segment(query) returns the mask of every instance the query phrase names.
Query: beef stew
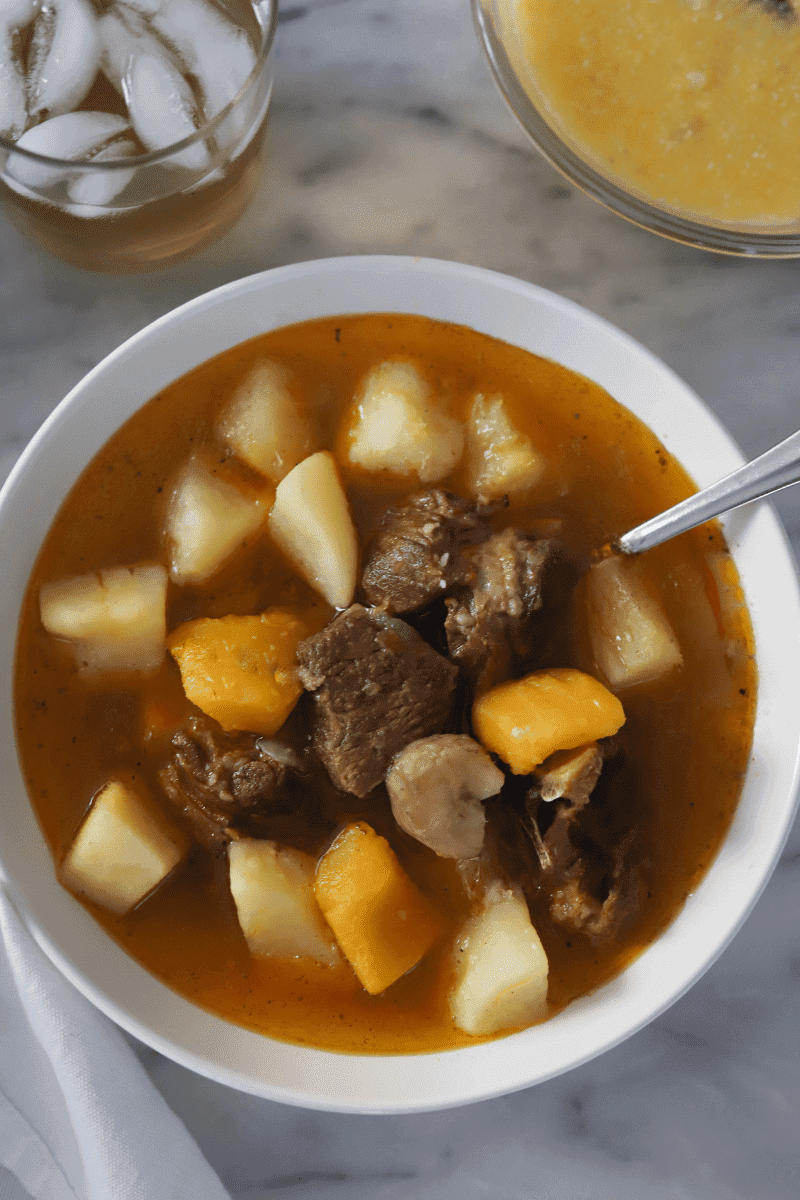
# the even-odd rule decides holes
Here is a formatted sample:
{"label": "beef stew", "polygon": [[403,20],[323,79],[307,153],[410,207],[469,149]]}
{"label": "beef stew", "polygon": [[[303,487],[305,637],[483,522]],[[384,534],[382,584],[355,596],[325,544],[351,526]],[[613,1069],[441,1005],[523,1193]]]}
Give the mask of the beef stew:
{"label": "beef stew", "polygon": [[[622,698],[625,720],[618,732],[592,739],[602,767],[588,794],[579,785],[550,800],[559,763],[518,775],[497,757],[505,783],[482,802],[487,832],[479,855],[449,859],[397,825],[382,779],[405,744],[428,737],[470,735],[473,699],[500,685],[554,669],[599,675],[595,613],[603,598],[588,572],[593,548],[691,492],[691,481],[645,428],[601,389],[564,368],[467,330],[413,317],[375,315],[321,321],[277,331],[225,353],[165,390],[128,423],[89,467],[59,515],[33,574],[21,622],[16,683],[20,754],[34,805],[58,864],[63,864],[92,802],[113,777],[146,794],[183,847],[180,865],[130,911],[119,913],[83,898],[108,931],[152,972],[201,1005],[272,1036],[353,1052],[421,1051],[468,1044],[481,1034],[455,1024],[451,1003],[466,924],[486,912],[519,921],[521,893],[549,963],[549,1013],[617,973],[667,924],[711,861],[733,813],[747,757],[755,700],[755,671],[748,620],[719,528],[710,525],[653,552],[633,568],[625,594],[647,598],[636,612],[663,614],[679,652],[663,674],[611,684]],[[289,715],[268,732],[226,727],[193,700],[172,654],[151,673],[104,673],[84,666],[62,629],[54,636],[41,624],[41,587],[131,563],[170,567],[165,620],[168,644],[192,623],[287,613],[295,624],[297,676],[278,684]],[[250,953],[232,895],[226,846],[267,841],[295,855],[280,870],[306,873],[345,834],[366,826],[384,840],[427,914],[435,936],[418,963],[376,995],[364,988],[349,961]],[[332,558],[340,616],[282,537],[270,537],[269,515],[290,471],[322,454],[321,489],[334,463],[362,554],[355,596],[346,595],[352,551]],[[372,647],[381,638],[416,661],[404,691],[434,696],[396,741],[388,739],[376,768],[366,763],[387,721],[365,725],[340,678],[341,650],[322,650],[342,624],[356,626]],[[354,433],[369,382],[384,363],[401,363],[421,379],[418,424],[436,403],[448,450],[430,481],[430,457],[376,467],[374,428]],[[241,396],[255,368],[273,362],[307,427],[296,462],[276,485],[241,450]],[[177,577],[168,534],[183,503],[188,466],[242,520],[232,548],[187,576],[184,543]],[[342,709],[354,712],[363,746],[341,761]],[[382,689],[368,669],[358,675],[367,713]],[[512,447],[507,493],[497,489],[499,447]],[[407,579],[391,593],[406,548],[415,565],[411,598]],[[409,510],[428,516],[410,531]],[[336,669],[336,689],[321,668]]]}

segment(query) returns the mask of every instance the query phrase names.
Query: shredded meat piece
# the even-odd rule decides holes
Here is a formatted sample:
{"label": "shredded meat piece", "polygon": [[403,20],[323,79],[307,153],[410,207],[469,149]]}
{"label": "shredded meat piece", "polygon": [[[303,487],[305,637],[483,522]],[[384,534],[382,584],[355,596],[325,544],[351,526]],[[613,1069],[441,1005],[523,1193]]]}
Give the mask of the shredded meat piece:
{"label": "shredded meat piece", "polygon": [[595,941],[609,940],[616,931],[625,915],[636,906],[638,897],[638,880],[634,872],[626,869],[624,861],[629,842],[613,849],[610,867],[600,887],[608,892],[602,902],[593,892],[590,876],[586,861],[579,858],[564,875],[563,882],[551,892],[550,913],[554,921],[586,933]]}
{"label": "shredded meat piece", "polygon": [[[619,838],[603,826],[602,820],[590,803],[591,787],[587,786],[592,776],[597,780],[596,761],[590,761],[587,774],[577,776],[571,794],[550,802],[542,800],[540,780],[527,792],[525,827],[533,843],[544,879],[550,886],[550,915],[555,922],[586,934],[595,942],[609,940],[638,904],[639,876],[626,862],[633,838],[632,832]],[[616,746],[609,742],[601,751],[609,755],[615,752]],[[546,828],[545,821],[552,813],[552,820]]]}
{"label": "shredded meat piece", "polygon": [[376,609],[369,610],[357,604],[335,618],[322,632],[301,642],[298,648],[299,676],[306,689],[313,693],[314,709],[313,744],[336,787],[361,797],[383,782],[394,755],[414,740],[441,731],[450,714],[458,670],[428,645],[411,626]]}
{"label": "shredded meat piece", "polygon": [[507,502],[476,503],[435,488],[414,495],[404,506],[387,508],[379,529],[368,546],[362,578],[362,587],[370,602],[394,614],[413,612],[449,593],[457,585],[466,583],[472,578],[474,567],[463,551],[489,537],[488,518]]}
{"label": "shredded meat piece", "polygon": [[513,528],[507,528],[463,556],[472,564],[471,578],[445,602],[448,610],[445,627],[450,657],[458,663],[479,690],[484,690],[499,682],[508,675],[512,653],[529,654],[530,619],[542,606],[542,583],[545,570],[553,555],[555,543],[549,539],[535,540]]}
{"label": "shredded meat piece", "polygon": [[584,752],[584,771],[573,774],[572,785],[563,797],[549,802],[542,799],[542,782],[548,782],[548,772],[543,773],[525,797],[524,827],[533,843],[539,862],[542,880],[549,886],[551,916],[554,922],[587,935],[595,942],[609,941],[638,904],[639,872],[627,863],[633,837],[631,831],[620,836],[590,801],[591,791],[600,773],[602,758],[615,755],[619,748],[612,740],[608,739]]}
{"label": "shredded meat piece", "polygon": [[211,718],[192,716],[185,729],[179,731],[172,737],[170,761],[159,771],[159,779],[166,793],[190,821],[201,841],[209,845],[228,841],[234,836],[236,824],[269,808],[281,794],[290,768],[286,760],[280,761],[268,752],[269,742],[252,733],[228,734]]}
{"label": "shredded meat piece", "polygon": [[549,802],[562,799],[585,803],[598,780],[603,765],[603,750],[594,742],[569,751],[557,752],[534,770],[535,788],[541,798]]}

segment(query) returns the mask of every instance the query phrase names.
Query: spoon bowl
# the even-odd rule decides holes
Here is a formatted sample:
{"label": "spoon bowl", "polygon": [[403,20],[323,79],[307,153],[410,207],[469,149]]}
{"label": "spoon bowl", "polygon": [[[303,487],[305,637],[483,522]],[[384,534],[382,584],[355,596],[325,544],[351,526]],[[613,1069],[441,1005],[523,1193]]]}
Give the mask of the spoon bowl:
{"label": "spoon bowl", "polygon": [[614,541],[611,548],[624,554],[633,555],[655,547],[723,513],[731,511],[751,501],[766,496],[800,481],[800,430],[754,459],[685,500],[631,530]]}

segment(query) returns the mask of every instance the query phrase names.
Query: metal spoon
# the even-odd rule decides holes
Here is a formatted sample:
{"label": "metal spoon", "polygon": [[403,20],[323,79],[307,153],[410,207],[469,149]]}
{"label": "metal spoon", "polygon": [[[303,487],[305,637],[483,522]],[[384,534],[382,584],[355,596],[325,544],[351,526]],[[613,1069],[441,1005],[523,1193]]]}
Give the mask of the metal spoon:
{"label": "metal spoon", "polygon": [[721,480],[626,533],[612,543],[611,549],[631,556],[650,549],[723,513],[800,481],[800,430],[752,461],[737,469]]}

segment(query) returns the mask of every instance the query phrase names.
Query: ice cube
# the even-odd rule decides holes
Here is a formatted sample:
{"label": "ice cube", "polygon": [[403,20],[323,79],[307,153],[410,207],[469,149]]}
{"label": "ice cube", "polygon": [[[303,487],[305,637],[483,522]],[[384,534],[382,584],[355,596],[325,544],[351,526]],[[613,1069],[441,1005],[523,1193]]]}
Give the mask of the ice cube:
{"label": "ice cube", "polygon": [[30,23],[33,19],[38,6],[37,0],[0,0],[0,26],[5,29],[12,30],[18,30]]}
{"label": "ice cube", "polygon": [[[124,208],[108,206],[104,207],[84,204],[64,203],[54,203],[50,201],[51,207],[58,212],[90,220],[118,216],[130,211],[128,208]],[[19,195],[35,202],[41,202],[41,196],[34,190],[27,187],[12,177],[5,171],[2,175],[2,181],[10,189]]]}
{"label": "ice cube", "polygon": [[[78,162],[94,156],[129,130],[127,121],[119,115],[99,112],[77,112],[59,115],[26,131],[17,141],[17,147],[49,157]],[[70,168],[39,163],[12,152],[7,160],[6,173],[29,188],[47,188],[72,174]]]}
{"label": "ice cube", "polygon": [[124,90],[123,81],[137,57],[146,55],[165,60],[174,70],[182,71],[182,66],[170,53],[163,41],[148,26],[138,11],[122,5],[100,17],[99,30],[101,42],[101,69],[113,86],[122,94]]}
{"label": "ice cube", "polygon": [[88,91],[98,71],[101,51],[97,20],[90,0],[43,0],[34,22],[28,61],[28,108],[32,122],[70,112],[81,102]]}
{"label": "ice cube", "polygon": [[255,51],[245,31],[226,18],[216,7],[204,0],[162,0],[160,11],[152,19],[153,25],[164,38],[174,45],[192,75],[197,79],[202,95],[204,116],[210,121],[237,95],[255,66]]}
{"label": "ice cube", "polygon": [[18,61],[14,53],[13,34],[10,29],[0,26],[0,135],[14,141],[24,131],[28,118],[25,91],[25,81]]}
{"label": "ice cube", "polygon": [[0,0],[0,135],[14,141],[24,130],[28,119],[24,74],[17,52],[16,33],[32,21],[36,11],[36,0]]}
{"label": "ice cube", "polygon": [[[135,173],[135,168],[121,168],[101,171],[88,171],[71,180],[68,186],[68,195],[73,202],[80,205],[99,207],[106,207],[129,184]],[[117,159],[136,155],[138,147],[130,138],[107,145],[96,154],[91,156],[91,163],[106,163]]]}
{"label": "ice cube", "polygon": [[122,94],[123,90],[122,82],[139,50],[139,41],[138,32],[131,29],[126,16],[110,10],[99,19],[99,33],[101,44],[100,69],[112,85]]}
{"label": "ice cube", "polygon": [[[165,149],[195,133],[198,127],[197,105],[190,85],[177,69],[164,58],[153,55],[143,55],[133,61],[123,80],[124,93],[132,126],[141,141],[148,150],[155,151]],[[208,151],[203,141],[182,150],[165,160],[164,165],[180,167],[191,170],[203,170],[209,167]]]}
{"label": "ice cube", "polygon": [[122,0],[117,6],[117,11],[125,9],[131,10],[148,17],[153,16],[159,9],[161,5],[161,0]]}

